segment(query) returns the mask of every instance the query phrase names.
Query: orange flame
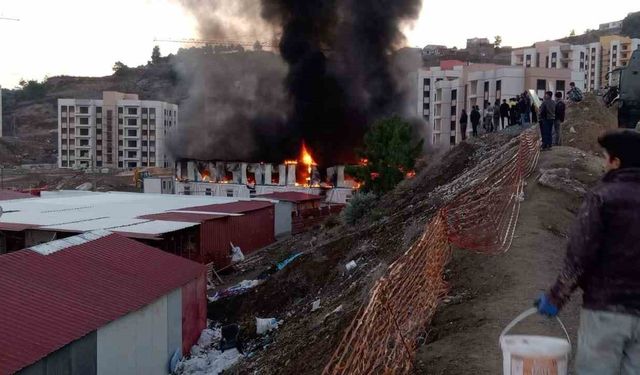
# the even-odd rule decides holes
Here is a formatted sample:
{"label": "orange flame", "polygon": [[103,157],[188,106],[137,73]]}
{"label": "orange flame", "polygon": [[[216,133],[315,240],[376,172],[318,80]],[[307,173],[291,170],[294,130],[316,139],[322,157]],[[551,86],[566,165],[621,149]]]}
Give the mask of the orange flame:
{"label": "orange flame", "polygon": [[300,159],[304,165],[308,166],[309,168],[312,166],[316,166],[317,164],[313,159],[312,155],[310,153],[307,148],[305,143],[303,142],[302,144],[301,155]]}

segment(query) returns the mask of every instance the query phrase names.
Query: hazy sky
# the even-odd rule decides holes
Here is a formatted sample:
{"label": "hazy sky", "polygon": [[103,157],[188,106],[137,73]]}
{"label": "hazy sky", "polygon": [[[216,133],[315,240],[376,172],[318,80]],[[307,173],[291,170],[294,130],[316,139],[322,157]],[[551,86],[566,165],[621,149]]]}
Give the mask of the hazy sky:
{"label": "hazy sky", "polygon": [[[0,20],[0,85],[13,88],[20,79],[41,79],[46,75],[79,75],[98,76],[110,74],[114,62],[120,60],[131,66],[143,64],[149,59],[155,38],[197,38],[196,24],[191,15],[180,7],[177,1],[160,0],[0,0],[0,17],[20,18],[20,22]],[[481,2],[462,0],[437,1],[425,0],[421,17],[407,34],[410,45],[443,44],[450,46],[464,47],[466,38],[502,36],[504,45],[523,46],[537,41],[567,36],[572,28],[580,33],[589,28],[597,28],[598,24],[624,18],[627,13],[640,10],[637,0],[615,0],[600,2],[544,0],[535,2],[522,2],[486,0]],[[159,43],[163,54],[175,52],[181,45],[170,43]]]}

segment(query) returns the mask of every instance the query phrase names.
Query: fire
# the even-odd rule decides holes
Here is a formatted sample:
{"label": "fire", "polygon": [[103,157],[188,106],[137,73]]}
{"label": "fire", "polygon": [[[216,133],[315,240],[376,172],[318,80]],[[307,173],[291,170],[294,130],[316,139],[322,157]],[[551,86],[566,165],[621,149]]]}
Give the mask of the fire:
{"label": "fire", "polygon": [[312,179],[313,167],[317,165],[308,149],[307,149],[306,145],[303,140],[301,151],[300,160],[307,168],[307,173],[305,177],[305,183],[310,186],[312,182],[311,179]]}

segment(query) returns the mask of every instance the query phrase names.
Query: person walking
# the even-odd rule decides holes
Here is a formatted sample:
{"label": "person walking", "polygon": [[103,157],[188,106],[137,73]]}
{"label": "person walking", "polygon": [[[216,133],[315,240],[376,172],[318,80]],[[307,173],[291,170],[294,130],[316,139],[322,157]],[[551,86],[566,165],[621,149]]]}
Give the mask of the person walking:
{"label": "person walking", "polygon": [[562,92],[558,91],[555,95],[556,104],[555,113],[554,127],[553,138],[553,143],[556,147],[561,145],[562,131],[561,126],[565,119],[566,106],[562,100]]}
{"label": "person walking", "polygon": [[519,120],[518,106],[519,98],[520,97],[516,97],[511,99],[510,111],[511,121],[511,125],[517,125]]}
{"label": "person walking", "polygon": [[541,315],[555,317],[578,287],[583,290],[583,301],[578,334],[578,347],[575,361],[576,373],[580,375],[625,375],[640,374],[640,271],[640,193],[640,133],[633,130],[614,130],[598,138],[599,144],[603,147],[607,172],[601,180],[586,196],[570,235],[564,265],[554,285],[534,303]]}
{"label": "person walking", "polygon": [[583,95],[581,91],[581,90],[576,87],[574,82],[570,82],[570,89],[567,93],[567,97],[571,102],[575,102],[575,103],[579,102],[583,100]]}
{"label": "person walking", "polygon": [[500,101],[496,100],[494,104],[493,121],[493,126],[495,130],[496,131],[502,130],[500,128],[500,119],[501,115],[500,110]]}
{"label": "person walking", "polygon": [[523,94],[519,99],[518,106],[518,111],[520,115],[520,123],[524,128],[529,122],[527,116],[527,112],[531,110],[527,107],[527,101]]}
{"label": "person walking", "polygon": [[[511,125],[510,114],[509,115],[510,109],[510,107],[506,99],[502,99],[504,100],[500,106],[500,112],[502,130],[503,129],[507,128],[506,127]],[[507,123],[505,126],[505,117],[507,119]]]}
{"label": "person walking", "polygon": [[461,137],[463,141],[465,141],[467,136],[467,127],[468,117],[467,113],[465,109],[462,109],[459,122],[460,122],[460,127]]}
{"label": "person walking", "polygon": [[493,105],[488,101],[487,102],[486,100],[485,105],[484,125],[485,130],[490,133],[494,131],[493,122],[493,116],[495,109]]}
{"label": "person walking", "polygon": [[472,134],[474,137],[478,137],[478,127],[480,123],[481,115],[479,111],[479,107],[477,106],[473,106],[473,108],[470,114],[470,119],[472,126]]}
{"label": "person walking", "polygon": [[556,105],[552,98],[554,94],[550,91],[547,91],[544,96],[544,100],[540,108],[540,113],[539,117],[542,140],[542,150],[545,151],[552,149],[552,130],[554,125],[555,117],[555,109]]}

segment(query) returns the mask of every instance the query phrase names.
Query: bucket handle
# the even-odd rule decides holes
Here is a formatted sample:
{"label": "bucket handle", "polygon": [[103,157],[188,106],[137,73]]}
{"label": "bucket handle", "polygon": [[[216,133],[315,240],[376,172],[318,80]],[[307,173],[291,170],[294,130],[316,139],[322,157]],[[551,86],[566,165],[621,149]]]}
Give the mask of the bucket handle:
{"label": "bucket handle", "polygon": [[[502,338],[512,329],[519,323],[523,320],[530,316],[535,314],[539,311],[534,307],[525,311],[515,318],[512,322],[508,324],[502,332],[500,336],[500,341],[502,341]],[[571,349],[572,345],[571,339],[565,326],[559,317],[555,316],[564,333],[568,341]]]}

